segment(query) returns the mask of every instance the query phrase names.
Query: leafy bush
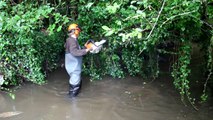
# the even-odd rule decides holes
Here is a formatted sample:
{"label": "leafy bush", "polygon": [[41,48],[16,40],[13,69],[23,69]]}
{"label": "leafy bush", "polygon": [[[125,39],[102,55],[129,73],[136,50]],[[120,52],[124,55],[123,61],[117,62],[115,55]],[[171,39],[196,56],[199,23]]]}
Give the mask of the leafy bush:
{"label": "leafy bush", "polygon": [[[102,68],[102,70],[98,72],[103,73],[103,72],[113,76],[119,77],[124,75],[125,69],[131,75],[141,74],[142,76],[146,75],[146,70],[150,77],[151,76],[155,78],[158,76],[159,70],[158,64],[159,60],[159,51],[164,51],[163,53],[174,55],[177,60],[172,61],[173,66],[173,70],[171,73],[174,79],[174,85],[180,92],[183,102],[186,95],[190,103],[194,104],[194,100],[191,100],[190,93],[189,79],[190,71],[189,67],[191,59],[191,43],[196,42],[201,38],[201,34],[205,33],[205,35],[210,37],[205,38],[206,42],[202,41],[201,44],[205,49],[212,45],[209,41],[213,33],[209,32],[212,27],[209,20],[212,18],[212,7],[209,5],[210,1],[201,1],[197,0],[193,1],[187,0],[181,0],[169,1],[165,0],[159,1],[150,1],[146,0],[140,1],[131,0],[119,1],[110,1],[88,2],[83,0],[79,2],[78,13],[78,22],[82,25],[84,30],[82,40],[92,38],[100,39],[104,37],[108,40],[107,47],[108,50],[101,52],[99,56],[108,56],[101,59],[102,62],[104,58],[107,61],[98,66]],[[174,48],[166,49],[167,43],[171,43],[174,44]],[[205,62],[212,65],[212,61],[211,57],[206,57],[209,59]],[[93,72],[92,66],[88,65],[87,69]],[[204,26],[207,31],[201,31]],[[209,52],[207,52],[207,56],[211,56]],[[145,69],[143,69],[144,65],[147,65]],[[166,45],[163,47],[158,47],[162,45]],[[87,62],[91,56],[87,58]],[[97,68],[93,70],[97,72]],[[212,71],[211,66],[209,71]],[[206,17],[204,20],[202,16]],[[143,60],[145,56],[147,59]]]}
{"label": "leafy bush", "polygon": [[[61,21],[57,19],[65,20],[66,23],[65,17],[61,16],[58,17],[57,13],[51,14],[54,10],[49,4],[41,5],[25,2],[20,3],[18,4],[12,3],[8,1],[0,1],[0,10],[2,11],[0,14],[0,36],[1,34],[0,41],[0,71],[4,76],[5,81],[4,84],[7,85],[16,85],[20,84],[24,80],[31,81],[35,83],[40,84],[44,83],[46,73],[56,67],[56,62],[59,58],[59,54],[63,51],[64,37],[63,33],[56,32],[53,34],[48,35],[48,32],[52,34],[54,29],[53,26]],[[50,16],[53,17],[55,22],[50,25],[49,31],[45,28],[49,25],[44,21],[50,19]],[[60,32],[60,27],[56,29]]]}

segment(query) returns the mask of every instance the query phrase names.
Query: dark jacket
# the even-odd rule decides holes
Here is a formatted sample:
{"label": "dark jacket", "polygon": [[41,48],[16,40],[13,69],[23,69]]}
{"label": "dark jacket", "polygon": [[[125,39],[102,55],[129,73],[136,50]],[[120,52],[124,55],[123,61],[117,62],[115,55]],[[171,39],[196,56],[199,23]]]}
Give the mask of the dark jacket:
{"label": "dark jacket", "polygon": [[66,47],[65,53],[66,51],[65,58],[65,67],[69,75],[70,74],[77,74],[77,75],[81,74],[82,60],[82,56],[86,54],[86,49],[81,49],[78,43],[77,39],[73,38],[74,37],[69,37],[66,41],[65,47]]}
{"label": "dark jacket", "polygon": [[86,54],[86,52],[87,54],[86,49],[81,49],[76,38],[71,37],[67,38],[65,48],[66,46],[66,51],[65,49],[66,53],[70,53],[74,56],[82,56]]}

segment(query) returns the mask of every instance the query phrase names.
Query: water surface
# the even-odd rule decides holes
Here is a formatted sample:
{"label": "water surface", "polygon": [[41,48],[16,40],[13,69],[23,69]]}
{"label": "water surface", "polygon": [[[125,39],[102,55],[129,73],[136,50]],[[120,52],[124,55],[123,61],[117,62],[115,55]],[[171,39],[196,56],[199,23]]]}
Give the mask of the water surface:
{"label": "water surface", "polygon": [[[124,79],[114,79],[110,77],[106,77],[99,81],[90,82],[88,78],[84,76],[82,90],[78,97],[74,99],[67,98],[68,84],[68,76],[64,68],[60,68],[49,75],[47,84],[41,86],[30,83],[26,83],[15,92],[16,96],[16,100],[12,100],[6,93],[1,92],[0,97],[0,113],[4,116],[0,116],[0,120],[211,120],[213,117],[213,104],[207,103],[197,106],[200,111],[195,111],[190,105],[186,106],[181,102],[178,92],[174,89],[170,78],[165,75],[154,81],[150,80],[148,81],[138,77],[128,77]],[[13,114],[10,112],[17,113],[19,114]]]}

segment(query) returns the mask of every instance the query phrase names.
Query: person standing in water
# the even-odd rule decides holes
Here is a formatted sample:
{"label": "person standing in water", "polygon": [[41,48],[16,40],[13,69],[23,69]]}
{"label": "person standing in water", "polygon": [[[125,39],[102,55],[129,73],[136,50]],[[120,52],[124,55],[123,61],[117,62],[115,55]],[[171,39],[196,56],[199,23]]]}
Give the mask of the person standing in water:
{"label": "person standing in water", "polygon": [[91,49],[82,49],[79,44],[78,41],[78,37],[81,31],[80,26],[79,28],[78,24],[70,24],[68,28],[68,36],[70,36],[66,39],[65,50],[65,68],[70,77],[69,82],[69,91],[68,95],[71,97],[76,97],[78,94],[81,87],[81,81],[82,63],[82,57],[87,54],[90,50]]}

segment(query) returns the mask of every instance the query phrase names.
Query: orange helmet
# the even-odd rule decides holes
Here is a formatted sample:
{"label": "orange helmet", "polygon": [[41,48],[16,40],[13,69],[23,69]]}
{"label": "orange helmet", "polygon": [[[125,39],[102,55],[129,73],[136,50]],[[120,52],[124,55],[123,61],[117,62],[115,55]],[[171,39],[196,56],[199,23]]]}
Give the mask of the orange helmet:
{"label": "orange helmet", "polygon": [[81,30],[78,25],[79,24],[70,24],[68,28],[68,32],[70,33],[73,32],[77,37],[81,31]]}

